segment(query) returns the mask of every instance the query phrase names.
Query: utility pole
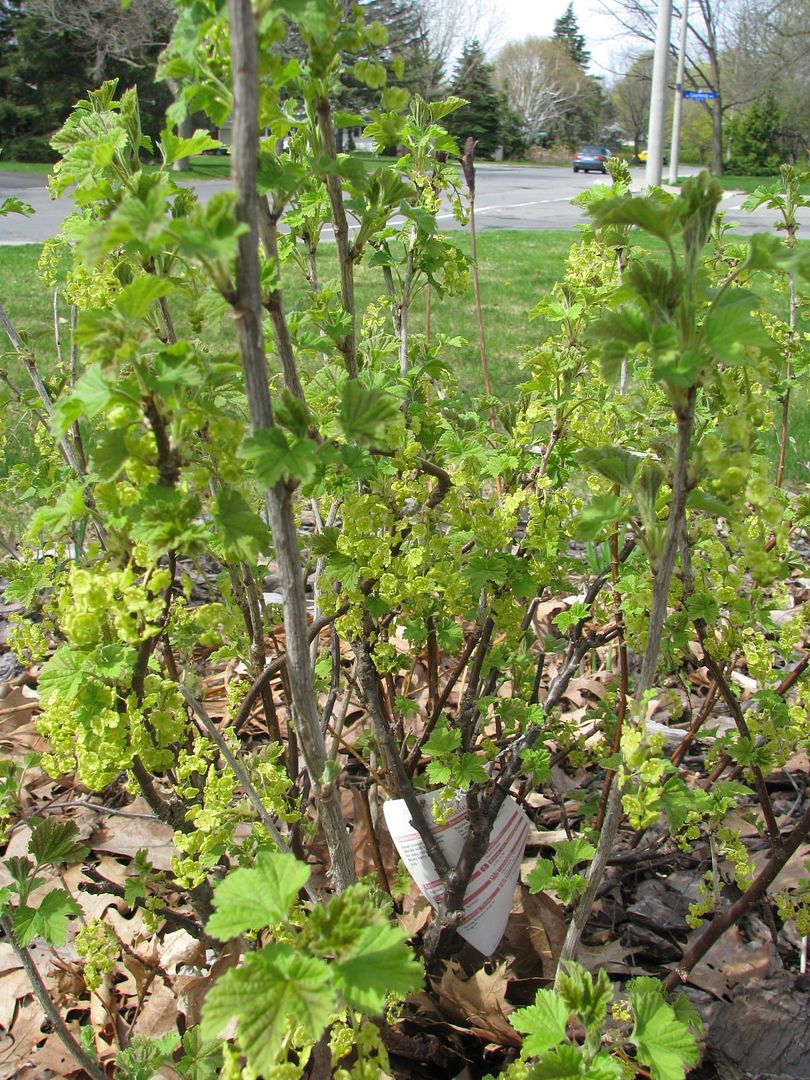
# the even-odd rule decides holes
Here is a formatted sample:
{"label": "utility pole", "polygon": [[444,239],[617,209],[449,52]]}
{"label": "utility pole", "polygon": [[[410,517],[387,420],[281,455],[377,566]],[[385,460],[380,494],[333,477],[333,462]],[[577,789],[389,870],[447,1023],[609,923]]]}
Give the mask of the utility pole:
{"label": "utility pole", "polygon": [[669,181],[671,185],[677,183],[678,174],[680,139],[681,118],[683,95],[683,81],[684,77],[689,0],[682,0],[681,23],[674,107],[669,173]]}
{"label": "utility pole", "polygon": [[667,81],[672,13],[672,0],[659,0],[657,20],[657,28],[651,91],[645,182],[647,186],[660,185],[662,177],[662,169],[664,142],[664,122],[667,98]]}

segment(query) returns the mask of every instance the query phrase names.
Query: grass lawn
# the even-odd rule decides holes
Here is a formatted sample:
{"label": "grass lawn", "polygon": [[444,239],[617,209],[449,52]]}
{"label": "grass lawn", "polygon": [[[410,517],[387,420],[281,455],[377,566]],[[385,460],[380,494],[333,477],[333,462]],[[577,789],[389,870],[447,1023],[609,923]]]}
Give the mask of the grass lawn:
{"label": "grass lawn", "polygon": [[[565,258],[578,233],[572,230],[544,231],[503,231],[486,231],[479,236],[479,264],[487,349],[494,392],[508,401],[524,377],[522,366],[526,357],[546,338],[550,328],[541,320],[530,321],[528,313],[562,276]],[[0,299],[17,331],[29,333],[45,371],[54,356],[51,295],[36,273],[39,245],[0,246]],[[467,344],[448,353],[461,385],[473,393],[481,393],[482,381],[471,287],[464,297],[432,298],[431,333],[465,338]],[[810,456],[810,397],[806,387],[795,386],[792,414],[793,441],[788,453],[786,476],[791,482],[802,484],[810,479],[805,463]],[[385,294],[379,270],[358,267],[357,296],[359,310]],[[0,363],[19,384],[25,385],[25,374],[2,340],[0,344]],[[338,278],[333,245],[322,245],[321,279]],[[413,333],[424,330],[424,293],[418,297],[410,314]],[[297,280],[286,292],[288,307],[292,308],[303,294],[304,286]],[[452,238],[469,254],[469,234],[455,233]],[[771,439],[771,459],[777,459],[776,434]]]}

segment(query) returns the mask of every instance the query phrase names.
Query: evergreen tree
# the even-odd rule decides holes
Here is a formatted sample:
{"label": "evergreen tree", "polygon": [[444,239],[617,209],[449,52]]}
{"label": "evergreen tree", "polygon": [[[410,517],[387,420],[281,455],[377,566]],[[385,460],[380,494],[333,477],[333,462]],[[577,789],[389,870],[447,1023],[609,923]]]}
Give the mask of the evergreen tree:
{"label": "evergreen tree", "polygon": [[590,54],[586,47],[585,37],[580,31],[578,23],[573,7],[573,2],[569,2],[567,9],[555,22],[552,40],[561,43],[579,69],[585,71],[590,61]]}
{"label": "evergreen tree", "polygon": [[468,104],[446,117],[444,122],[448,130],[462,146],[467,137],[471,136],[478,141],[477,155],[491,156],[504,141],[505,104],[494,86],[493,67],[486,62],[482,47],[476,39],[466,45],[454,69],[449,93],[467,100]]}
{"label": "evergreen tree", "polygon": [[[5,160],[51,162],[58,157],[49,146],[49,139],[61,126],[76,102],[105,79],[118,78],[121,89],[137,83],[144,131],[154,137],[160,131],[171,96],[165,86],[155,82],[154,73],[160,48],[159,42],[134,41],[132,46],[138,49],[139,66],[135,67],[113,51],[107,50],[102,67],[95,71],[94,59],[99,55],[98,43],[88,32],[77,29],[78,24],[46,19],[25,0],[0,0],[0,136]],[[99,24],[98,34],[103,34],[103,27]]]}
{"label": "evergreen tree", "polygon": [[731,142],[734,157],[726,162],[725,171],[729,173],[760,175],[778,172],[782,156],[780,133],[781,117],[779,106],[771,95],[754,103],[732,127]]}
{"label": "evergreen tree", "polygon": [[0,0],[0,130],[2,134],[3,155],[6,160],[53,161],[57,157],[48,145],[49,137],[59,128],[75,102],[86,93],[89,83],[83,59],[82,43],[72,34],[53,34],[44,32],[38,21],[27,14],[20,0]]}

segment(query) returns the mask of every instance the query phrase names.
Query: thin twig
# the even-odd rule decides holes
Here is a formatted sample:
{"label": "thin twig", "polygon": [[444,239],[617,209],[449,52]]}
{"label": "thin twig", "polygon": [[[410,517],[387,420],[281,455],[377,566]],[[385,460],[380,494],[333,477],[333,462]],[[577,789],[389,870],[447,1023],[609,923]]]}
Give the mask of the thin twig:
{"label": "thin twig", "polygon": [[26,973],[39,1004],[65,1048],[92,1080],[107,1080],[107,1074],[97,1062],[91,1058],[72,1035],[50,995],[28,949],[18,944],[7,918],[0,915],[0,925],[8,941]]}
{"label": "thin twig", "polygon": [[[212,740],[242,786],[246,796],[256,811],[264,827],[270,835],[281,852],[289,853],[290,847],[279,831],[277,825],[264,805],[243,764],[231,750],[218,728],[203,706],[184,686],[180,686],[180,690],[203,732]],[[305,890],[310,899],[315,903],[319,903],[318,894],[307,884]]]}

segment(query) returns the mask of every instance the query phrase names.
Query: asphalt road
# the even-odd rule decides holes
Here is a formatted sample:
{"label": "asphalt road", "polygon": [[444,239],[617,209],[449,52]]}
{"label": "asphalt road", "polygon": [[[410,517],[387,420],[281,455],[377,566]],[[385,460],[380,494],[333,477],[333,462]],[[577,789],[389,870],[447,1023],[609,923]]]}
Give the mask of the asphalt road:
{"label": "asphalt road", "polygon": [[[476,176],[476,219],[479,231],[493,229],[567,229],[585,220],[581,209],[569,203],[573,196],[590,186],[608,182],[608,178],[594,173],[575,173],[568,167],[528,167],[484,164],[478,166]],[[69,195],[54,201],[49,199],[44,176],[0,171],[0,200],[13,195],[33,205],[37,212],[29,219],[16,214],[0,218],[0,244],[39,243],[55,234],[64,218],[74,207]],[[773,226],[775,212],[761,209],[751,215],[740,208],[746,195],[733,191],[725,193],[722,205],[727,221],[738,225],[741,232],[769,231]],[[203,180],[194,184],[202,202],[230,186],[226,180]],[[440,225],[449,230],[459,228],[450,211],[439,213]],[[644,183],[644,169],[638,168],[633,171],[635,185],[640,189]],[[810,229],[810,210],[802,210],[798,216],[805,230]]]}

